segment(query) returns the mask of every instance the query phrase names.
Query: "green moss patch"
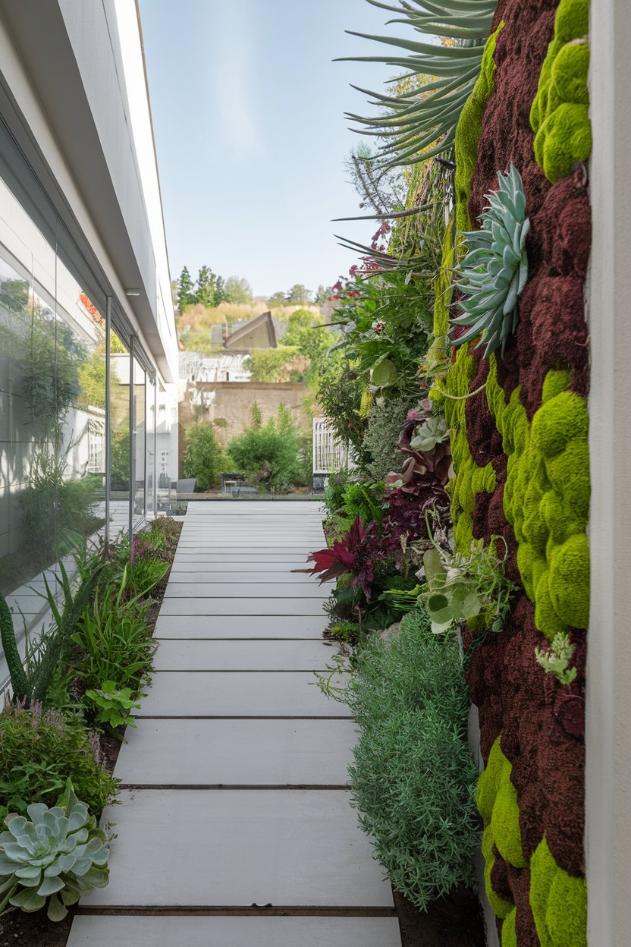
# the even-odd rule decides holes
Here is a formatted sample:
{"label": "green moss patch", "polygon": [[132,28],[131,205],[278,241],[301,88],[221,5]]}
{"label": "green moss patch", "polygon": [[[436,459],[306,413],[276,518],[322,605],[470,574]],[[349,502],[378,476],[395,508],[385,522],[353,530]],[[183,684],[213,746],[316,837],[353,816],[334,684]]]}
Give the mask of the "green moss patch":
{"label": "green moss patch", "polygon": [[587,947],[587,893],[585,880],[571,875],[558,866],[544,838],[533,854],[530,865],[530,903],[541,947]]}
{"label": "green moss patch", "polygon": [[529,424],[517,387],[507,402],[497,379],[497,363],[492,359],[487,386],[487,401],[503,440],[503,448],[508,458],[507,477],[504,493],[504,511],[518,542],[517,562],[526,594],[535,604],[535,624],[550,641],[558,631],[587,627],[589,607],[589,553],[586,532],[589,509],[588,413],[585,399],[567,389],[570,379],[568,372],[549,372],[544,383],[542,404]]}
{"label": "green moss patch", "polygon": [[531,127],[535,133],[534,146],[535,159],[550,181],[554,183],[569,174],[576,163],[587,160],[591,152],[592,141],[589,117],[588,78],[589,62],[589,48],[587,38],[589,23],[589,0],[561,0],[556,15],[554,40],[550,43],[540,76],[538,91],[531,107],[530,117]]}

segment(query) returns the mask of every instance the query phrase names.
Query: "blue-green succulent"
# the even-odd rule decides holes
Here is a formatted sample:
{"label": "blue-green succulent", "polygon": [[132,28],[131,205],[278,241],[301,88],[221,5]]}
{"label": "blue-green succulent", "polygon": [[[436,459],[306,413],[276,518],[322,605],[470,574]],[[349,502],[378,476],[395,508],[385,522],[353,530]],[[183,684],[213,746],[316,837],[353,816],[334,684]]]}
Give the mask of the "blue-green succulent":
{"label": "blue-green succulent", "polygon": [[51,808],[40,802],[27,807],[28,819],[15,813],[9,814],[4,821],[8,830],[0,834],[0,915],[16,908],[29,913],[42,909],[48,901],[47,912],[50,921],[60,921],[67,915],[67,907],[77,902],[81,895],[96,887],[104,887],[108,881],[107,865],[109,853],[103,832],[97,828],[95,818],[89,814],[88,806],[77,799],[69,778],[65,791],[55,807]]}
{"label": "blue-green succulent", "polygon": [[456,271],[456,287],[464,297],[458,301],[462,314],[452,320],[453,325],[468,327],[468,331],[452,340],[454,346],[459,346],[480,336],[478,347],[484,347],[484,357],[501,348],[503,354],[508,339],[516,330],[518,322],[518,300],[528,279],[528,264],[526,241],[531,224],[526,214],[526,201],[521,176],[513,164],[507,173],[498,173],[498,190],[486,195],[489,203],[480,217],[481,229],[461,234],[466,248],[466,253]]}

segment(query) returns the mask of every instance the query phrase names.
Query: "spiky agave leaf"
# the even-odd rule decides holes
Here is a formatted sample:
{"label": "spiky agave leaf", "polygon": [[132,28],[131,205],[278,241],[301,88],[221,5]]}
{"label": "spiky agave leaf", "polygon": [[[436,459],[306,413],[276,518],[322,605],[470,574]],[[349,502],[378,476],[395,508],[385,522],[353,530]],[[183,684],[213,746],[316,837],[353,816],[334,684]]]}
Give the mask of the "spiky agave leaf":
{"label": "spiky agave leaf", "polygon": [[459,346],[479,336],[480,340],[477,347],[484,346],[484,358],[500,347],[503,354],[507,340],[516,330],[518,322],[518,299],[526,283],[528,275],[528,260],[526,250],[526,241],[531,224],[526,214],[526,203],[521,176],[515,166],[511,164],[508,173],[498,173],[498,190],[486,195],[488,204],[480,218],[481,230],[462,233],[467,251],[458,268],[455,286],[465,297],[458,303],[463,313],[451,321],[456,325],[469,327],[467,332],[452,340],[454,346]]}
{"label": "spiky agave leaf", "polygon": [[420,77],[424,83],[407,92],[391,96],[352,86],[370,97],[370,103],[383,111],[377,117],[368,117],[347,112],[347,118],[359,125],[355,130],[364,134],[384,137],[388,142],[380,149],[380,155],[389,166],[415,163],[448,150],[453,144],[458,118],[479,74],[484,46],[489,35],[496,6],[496,0],[402,0],[401,5],[392,5],[375,0],[368,0],[372,5],[399,14],[388,22],[411,26],[417,33],[438,37],[450,41],[447,45],[347,31],[352,35],[371,40],[394,48],[393,53],[370,56],[343,57],[343,61],[378,62],[408,70],[400,79]]}

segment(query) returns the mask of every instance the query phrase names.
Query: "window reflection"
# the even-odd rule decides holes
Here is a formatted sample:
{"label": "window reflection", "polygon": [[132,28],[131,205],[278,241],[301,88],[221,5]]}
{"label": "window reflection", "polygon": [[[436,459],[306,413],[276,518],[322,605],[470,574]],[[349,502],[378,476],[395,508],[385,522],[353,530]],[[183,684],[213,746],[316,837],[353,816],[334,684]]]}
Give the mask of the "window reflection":
{"label": "window reflection", "polygon": [[146,473],[145,465],[146,455],[145,443],[146,435],[145,373],[138,361],[134,358],[133,370],[134,374],[133,399],[134,421],[134,517],[136,522],[145,515],[145,495]]}
{"label": "window reflection", "polygon": [[105,324],[101,313],[73,277],[4,183],[0,181],[0,587],[15,612],[21,612],[29,625],[43,608],[43,600],[27,585],[33,577],[81,544],[103,524],[105,456]]}
{"label": "window reflection", "polygon": [[147,375],[146,392],[146,428],[147,432],[146,443],[146,507],[147,515],[150,516],[155,513],[155,475],[156,455],[155,451],[156,425],[156,390],[155,381]]}
{"label": "window reflection", "polygon": [[130,354],[113,327],[110,332],[110,414],[111,436],[110,534],[113,538],[122,530],[127,530],[129,525],[130,471]]}

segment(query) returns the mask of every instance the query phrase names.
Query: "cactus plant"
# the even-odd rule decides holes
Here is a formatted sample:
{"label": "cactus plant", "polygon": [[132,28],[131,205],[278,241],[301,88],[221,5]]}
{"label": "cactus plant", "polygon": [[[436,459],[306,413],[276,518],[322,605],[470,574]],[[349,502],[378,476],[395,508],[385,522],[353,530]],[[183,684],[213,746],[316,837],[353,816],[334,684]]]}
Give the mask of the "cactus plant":
{"label": "cactus plant", "polygon": [[97,828],[95,818],[89,814],[88,806],[77,799],[69,778],[65,790],[55,807],[49,808],[43,803],[32,804],[27,809],[29,819],[14,813],[8,815],[5,820],[7,830],[0,835],[0,916],[16,908],[29,913],[41,910],[48,901],[47,914],[50,921],[60,921],[67,915],[67,907],[77,902],[81,895],[97,887],[104,887],[108,882],[108,850],[104,833]]}
{"label": "cactus plant", "polygon": [[508,173],[498,173],[498,190],[486,195],[489,203],[481,217],[481,230],[462,233],[467,251],[457,270],[456,288],[465,296],[459,303],[463,313],[451,321],[455,325],[469,327],[467,331],[451,341],[457,347],[479,336],[478,348],[483,345],[485,358],[500,347],[503,354],[507,340],[516,330],[518,322],[518,298],[526,283],[528,275],[528,260],[525,246],[531,223],[526,215],[526,203],[521,176],[515,166],[511,164]]}

